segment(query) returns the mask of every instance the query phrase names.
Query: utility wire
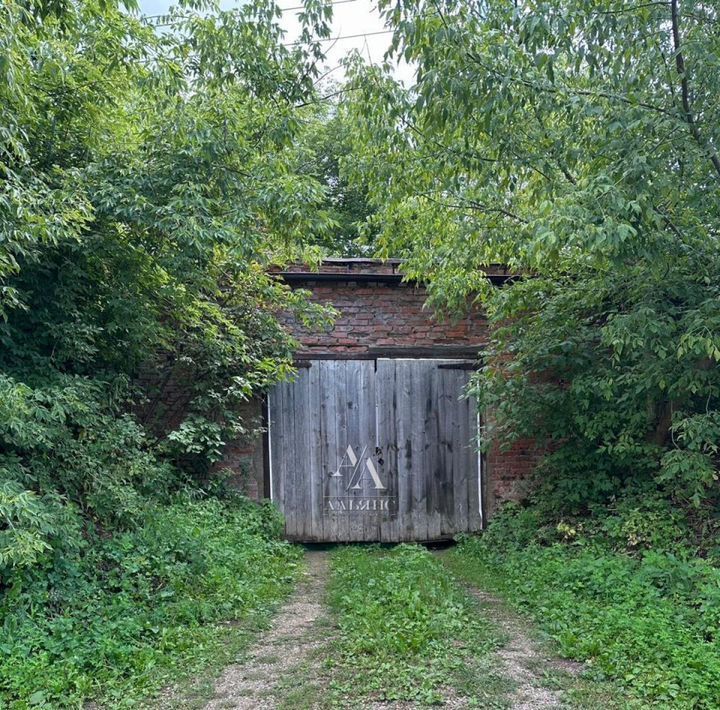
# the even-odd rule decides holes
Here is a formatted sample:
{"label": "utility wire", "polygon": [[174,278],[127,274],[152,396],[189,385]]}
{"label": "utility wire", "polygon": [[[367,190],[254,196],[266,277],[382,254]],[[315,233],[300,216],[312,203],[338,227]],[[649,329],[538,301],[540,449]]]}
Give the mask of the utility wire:
{"label": "utility wire", "polygon": [[[343,35],[327,38],[317,38],[313,41],[320,42],[337,42],[342,40],[362,38],[367,40],[367,37],[392,34],[395,30],[382,30],[370,32],[347,35]],[[337,5],[357,2],[357,0],[334,0],[328,5]],[[304,9],[304,5],[300,5],[284,8],[280,8],[281,13],[300,9]],[[142,15],[140,19],[145,20],[167,17],[167,14],[159,15]],[[152,27],[163,27],[178,24],[178,22],[167,22],[169,23],[153,24]],[[299,41],[282,43],[282,46],[296,46],[303,43]]]}
{"label": "utility wire", "polygon": [[[316,38],[312,41],[321,42],[333,42],[346,39],[365,38],[373,36],[388,34],[392,34],[395,30],[383,30],[381,31],[377,31],[350,35],[346,35],[329,38]],[[284,46],[293,46],[303,43],[298,41],[285,44]]]}
{"label": "utility wire", "polygon": [[[334,0],[325,4],[332,6],[356,2],[359,0]],[[169,13],[162,13],[164,14],[144,15],[146,14],[141,15],[141,18],[146,20],[155,19],[163,17],[167,17]],[[305,9],[305,5],[299,5],[290,7],[282,8],[278,8],[282,12],[286,12],[294,10],[300,10]]]}
{"label": "utility wire", "polygon": [[[357,2],[357,0],[334,0],[325,4],[333,6],[350,3]],[[305,5],[300,5],[296,6],[283,8],[279,8],[281,12],[285,12],[295,10],[300,10],[305,9]]]}

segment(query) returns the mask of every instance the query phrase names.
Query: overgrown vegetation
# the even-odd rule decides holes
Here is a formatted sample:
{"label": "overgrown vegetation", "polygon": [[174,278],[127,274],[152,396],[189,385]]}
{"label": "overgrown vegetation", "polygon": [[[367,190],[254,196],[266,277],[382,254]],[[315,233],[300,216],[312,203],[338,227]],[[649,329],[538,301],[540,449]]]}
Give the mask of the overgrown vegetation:
{"label": "overgrown vegetation", "polygon": [[76,705],[93,696],[111,698],[113,706],[154,686],[167,668],[178,668],[213,646],[220,654],[223,637],[207,623],[262,612],[283,592],[295,555],[274,540],[277,524],[250,506],[188,499],[222,495],[220,464],[224,443],[250,434],[257,425],[243,416],[243,403],[289,373],[293,343],[275,318],[280,309],[303,319],[324,318],[326,314],[267,275],[268,264],[298,255],[330,227],[325,184],[303,170],[302,110],[314,103],[318,38],[327,35],[326,12],[319,3],[308,3],[301,42],[285,48],[274,3],[257,2],[223,13],[212,2],[181,4],[160,20],[141,19],[134,2],[11,0],[0,7],[0,533],[0,617],[3,653],[0,694],[10,704]]}
{"label": "overgrown vegetation", "polygon": [[[412,545],[399,545],[391,550],[355,547],[342,548],[332,554],[332,574],[329,587],[329,601],[338,621],[339,635],[333,654],[336,706],[362,705],[373,700],[416,701],[426,704],[442,701],[448,688],[469,679],[471,687],[461,689],[479,700],[491,701],[504,682],[492,676],[488,654],[498,643],[496,632],[476,611],[466,595],[460,590],[443,566],[424,548]],[[483,672],[473,672],[483,663]]]}
{"label": "overgrown vegetation", "polygon": [[128,707],[175,679],[203,669],[203,665],[229,659],[226,648],[236,652],[250,637],[246,631],[258,626],[293,584],[301,553],[279,538],[282,523],[272,506],[261,507],[238,498],[199,500],[181,496],[168,505],[149,508],[132,530],[107,535],[93,528],[63,525],[58,543],[38,557],[33,566],[3,577],[5,589],[0,605],[3,626],[0,630],[0,704],[11,707],[77,707],[92,698],[112,707]]}
{"label": "overgrown vegetation", "polygon": [[[351,133],[354,125],[344,112],[339,110],[337,102],[321,104],[315,119],[309,126],[305,140],[309,150],[307,170],[327,187],[327,193],[325,207],[332,221],[331,227],[316,242],[333,256],[357,257],[362,256],[375,257],[375,238],[377,230],[368,222],[373,210],[368,198],[365,182],[355,180],[351,181],[341,166],[342,161],[348,157],[352,149]],[[339,87],[328,95],[343,94],[343,88]]]}
{"label": "overgrown vegetation", "polygon": [[[348,113],[356,123],[353,155],[345,160],[347,170],[367,183],[383,253],[406,257],[406,272],[429,282],[433,302],[458,311],[478,297],[489,314],[493,335],[473,391],[488,411],[486,443],[534,437],[553,451],[546,472],[556,480],[558,502],[579,511],[614,497],[628,484],[649,483],[672,501],[694,507],[708,525],[718,504],[718,425],[720,406],[720,260],[718,196],[720,181],[717,87],[718,7],[712,2],[696,13],[676,2],[631,5],[615,0],[565,0],[549,3],[408,2],[380,3],[394,29],[394,53],[418,64],[418,83],[411,92],[394,82],[388,70],[355,63]],[[499,290],[486,283],[482,270],[499,262],[525,277]]]}
{"label": "overgrown vegetation", "polygon": [[539,625],[555,639],[561,652],[567,657],[589,662],[593,675],[621,682],[642,707],[715,708],[720,704],[720,647],[718,636],[720,625],[720,574],[716,560],[697,558],[695,550],[681,543],[689,531],[681,515],[666,515],[667,507],[637,499],[632,506],[627,500],[616,509],[599,509],[589,518],[558,523],[541,514],[537,507],[507,506],[481,538],[466,538],[455,553],[452,569],[474,583],[495,588],[519,608],[531,613]]}
{"label": "overgrown vegetation", "polygon": [[[328,225],[322,184],[299,170],[303,152],[296,144],[299,128],[298,103],[313,101],[313,63],[319,47],[309,37],[326,31],[320,10],[307,9],[307,42],[290,49],[283,48],[274,5],[248,3],[242,10],[206,15],[205,9],[176,8],[161,33],[110,3],[72,3],[11,3],[3,5],[3,43],[9,53],[2,69],[3,152],[1,349],[3,466],[13,480],[42,494],[50,487],[86,508],[104,506],[120,517],[128,512],[132,472],[147,468],[145,433],[151,433],[156,454],[201,481],[221,455],[222,444],[248,431],[239,409],[248,396],[287,375],[292,343],[273,316],[280,309],[295,310],[301,319],[314,313],[300,292],[292,292],[267,276],[267,263],[294,252]],[[48,486],[47,465],[64,470]],[[104,502],[80,487],[103,487]],[[110,454],[115,445],[124,461],[113,467]],[[172,388],[181,393],[178,401],[167,401]]]}
{"label": "overgrown vegetation", "polygon": [[[277,541],[273,514],[225,498],[218,473],[224,445],[256,427],[242,415],[244,402],[290,373],[293,344],[277,321],[279,310],[316,323],[329,315],[267,275],[270,263],[319,258],[319,245],[336,253],[378,252],[405,259],[405,272],[428,283],[433,303],[456,313],[479,298],[493,330],[473,391],[488,412],[485,447],[533,438],[548,448],[532,505],[507,511],[481,541],[466,541],[459,555],[477,575],[492,573],[505,594],[539,618],[569,656],[591,659],[599,673],[622,680],[642,702],[682,707],[717,707],[720,386],[720,187],[718,72],[720,7],[715,3],[567,0],[545,3],[380,0],[393,34],[392,52],[417,66],[417,85],[409,90],[393,80],[388,66],[365,66],[358,56],[348,63],[350,84],[339,112],[324,105],[316,84],[331,8],[320,0],[306,0],[298,43],[284,43],[276,4],[259,0],[225,12],[214,2],[183,2],[161,18],[141,19],[133,2],[6,0],[0,8],[0,578],[2,700],[18,704],[78,704],[89,697],[129,703],[179,671],[222,651],[216,621],[262,614],[282,594],[295,566],[295,553]],[[433,701],[440,681],[472,643],[487,649],[465,601],[436,563],[415,547],[390,553],[349,550],[337,555],[332,601],[342,625],[338,671],[371,696]],[[508,265],[522,277],[500,289],[490,288],[482,271],[494,262]]]}
{"label": "overgrown vegetation", "polygon": [[[345,169],[367,185],[382,253],[405,257],[408,274],[428,281],[433,302],[455,313],[477,298],[486,308],[493,331],[472,389],[486,414],[485,447],[501,447],[523,438],[547,451],[530,506],[506,512],[480,541],[466,541],[460,554],[480,584],[490,573],[506,595],[534,614],[571,657],[591,659],[599,673],[623,680],[641,702],[676,707],[718,707],[718,521],[720,517],[720,367],[720,260],[718,67],[720,6],[716,3],[628,3],[617,0],[565,0],[537,3],[389,0],[379,3],[394,31],[392,55],[417,64],[417,85],[410,91],[394,81],[388,68],[352,62],[352,93],[345,110],[357,126]],[[521,277],[502,288],[490,287],[482,271],[499,262]]]}

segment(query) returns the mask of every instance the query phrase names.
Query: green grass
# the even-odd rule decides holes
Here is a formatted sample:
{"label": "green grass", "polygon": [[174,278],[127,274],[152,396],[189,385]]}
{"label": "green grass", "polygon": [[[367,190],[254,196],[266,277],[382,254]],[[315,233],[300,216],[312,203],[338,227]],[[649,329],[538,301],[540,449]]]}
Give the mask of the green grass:
{"label": "green grass", "polygon": [[[236,657],[267,622],[269,614],[293,586],[300,563],[301,551],[278,539],[278,518],[272,510],[241,501],[184,500],[150,509],[143,525],[131,531],[93,538],[74,558],[38,571],[0,597],[0,707],[80,707],[90,699],[114,708],[155,704],[147,698],[168,684],[179,681],[195,695],[208,691],[190,679],[196,672],[206,677]],[[183,707],[193,705],[189,698]]]}
{"label": "green grass", "polygon": [[[638,705],[629,701],[626,693],[618,685],[598,677],[592,668],[576,667],[564,667],[558,660],[558,647],[548,635],[542,631],[528,615],[509,608],[500,597],[486,598],[478,604],[480,611],[495,624],[511,623],[519,628],[536,650],[536,658],[525,660],[524,665],[533,677],[533,684],[560,693],[564,707],[580,710],[627,710]],[[491,579],[487,568],[479,565],[454,550],[439,557],[457,579],[484,591],[493,590],[497,591],[500,586],[497,579]]]}
{"label": "green grass", "polygon": [[451,556],[450,566],[470,582],[496,591],[513,606],[530,614],[542,630],[553,639],[562,656],[587,662],[596,681],[610,680],[624,688],[626,700],[622,707],[720,708],[720,573],[706,561],[650,551],[634,557],[590,543],[541,545],[531,541],[521,545],[511,543],[513,520],[508,518],[481,538],[467,538]]}
{"label": "green grass", "polygon": [[449,687],[473,697],[485,708],[504,707],[503,697],[509,686],[505,680],[493,675],[490,655],[500,642],[498,633],[476,610],[473,602],[438,561],[421,546],[401,545],[393,549],[349,547],[337,550],[331,557],[331,575],[328,596],[340,632],[331,652],[333,682],[330,690],[333,707],[361,706],[369,700],[404,700],[427,704],[441,702]]}

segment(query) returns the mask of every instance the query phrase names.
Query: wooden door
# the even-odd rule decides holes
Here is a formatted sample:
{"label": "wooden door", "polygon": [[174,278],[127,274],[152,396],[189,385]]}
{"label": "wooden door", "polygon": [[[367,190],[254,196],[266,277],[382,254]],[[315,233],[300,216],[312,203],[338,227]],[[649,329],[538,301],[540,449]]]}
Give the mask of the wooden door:
{"label": "wooden door", "polygon": [[475,402],[462,396],[469,372],[446,360],[382,359],[376,360],[318,360],[299,370],[297,380],[276,386],[269,397],[269,422],[271,495],[286,516],[286,537],[301,541],[400,541],[446,539],[459,532],[479,530],[482,524],[479,469],[480,461],[476,451],[477,421]]}

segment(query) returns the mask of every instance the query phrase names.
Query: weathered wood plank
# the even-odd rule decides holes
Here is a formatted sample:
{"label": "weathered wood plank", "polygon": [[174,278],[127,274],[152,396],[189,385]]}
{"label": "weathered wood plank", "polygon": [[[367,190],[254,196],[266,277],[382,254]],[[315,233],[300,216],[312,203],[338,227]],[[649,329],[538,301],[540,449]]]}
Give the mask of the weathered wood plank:
{"label": "weathered wood plank", "polygon": [[326,513],[329,498],[332,492],[332,483],[331,472],[335,463],[334,459],[337,424],[335,414],[335,400],[333,394],[334,383],[331,376],[334,365],[332,361],[313,362],[313,367],[317,367],[319,371],[319,385],[321,405],[321,424],[322,428],[321,447],[321,465],[317,473],[321,480],[322,498],[323,534],[329,540],[336,540],[335,517]]}
{"label": "weathered wood plank", "polygon": [[286,528],[294,537],[300,537],[297,522],[297,508],[295,500],[298,485],[297,476],[297,427],[297,418],[293,413],[297,411],[296,402],[298,391],[295,381],[291,384],[286,382],[284,418],[286,422],[287,438],[281,454],[285,459],[283,469],[285,479],[283,489],[282,509],[286,519]]}
{"label": "weathered wood plank", "polygon": [[415,535],[415,528],[414,511],[416,503],[414,496],[413,476],[414,458],[417,452],[413,448],[413,437],[414,405],[412,397],[413,391],[413,375],[412,366],[405,362],[395,361],[398,396],[395,414],[397,421],[397,445],[399,449],[397,474],[399,495],[401,505],[399,519],[399,535],[401,540],[411,540]]}
{"label": "weathered wood plank", "polygon": [[[388,481],[378,461],[377,446],[377,421],[376,398],[377,389],[375,363],[370,361],[362,361],[360,365],[360,383],[358,401],[358,413],[360,420],[360,440],[368,447],[367,455],[375,469],[378,479],[385,488],[381,489],[376,489],[374,480],[366,474],[364,478],[366,485],[365,489],[366,495],[379,496],[386,496]],[[376,541],[380,539],[380,522],[387,515],[382,512],[377,514],[361,516],[363,539],[367,541]]]}
{"label": "weathered wood plank", "polygon": [[376,374],[376,407],[377,427],[376,438],[379,451],[380,471],[387,489],[390,510],[388,515],[382,516],[379,522],[379,541],[392,542],[400,540],[398,526],[400,502],[398,463],[397,400],[396,364],[391,360],[378,360]]}
{"label": "weathered wood plank", "polygon": [[441,522],[446,493],[445,489],[447,473],[453,473],[440,465],[440,449],[443,433],[441,429],[438,403],[438,381],[441,375],[438,371],[437,363],[422,363],[420,370],[422,374],[419,395],[422,399],[424,414],[424,430],[423,459],[420,478],[424,483],[426,494],[427,539],[438,539],[441,534]]}
{"label": "weathered wood plank", "polygon": [[[269,397],[271,474],[273,496],[286,516],[286,532],[289,538],[308,541],[415,540],[435,539],[478,528],[481,523],[478,505],[478,459],[474,441],[477,431],[475,402],[460,398],[470,372],[452,367],[452,360],[377,360],[313,361],[299,373],[296,381],[277,385]],[[352,461],[347,456],[348,446],[353,448]],[[335,510],[328,510],[330,500],[334,501]],[[332,475],[344,463],[339,475]]]}
{"label": "weathered wood plank", "polygon": [[411,473],[412,477],[412,519],[415,539],[424,540],[429,539],[428,530],[428,485],[431,474],[427,471],[428,462],[427,453],[430,445],[425,427],[425,396],[428,385],[427,381],[428,363],[418,360],[408,361],[408,366],[411,373],[411,387],[410,394],[412,421],[410,432],[411,447],[413,452]]}
{"label": "weathered wood plank", "polygon": [[461,505],[457,506],[455,512],[456,517],[455,524],[459,530],[468,530],[469,516],[469,503],[468,494],[470,482],[476,475],[476,460],[472,438],[472,420],[475,416],[468,401],[462,397],[468,374],[456,370],[451,390],[453,395],[455,416],[453,439],[457,442],[454,460],[454,477],[455,485]]}
{"label": "weathered wood plank", "polygon": [[322,419],[321,400],[320,372],[318,367],[310,367],[308,371],[308,379],[309,397],[308,410],[305,414],[306,418],[312,423],[310,447],[308,454],[310,494],[311,500],[310,512],[311,518],[310,533],[312,541],[322,541],[324,537],[323,490],[324,468],[322,458],[322,437],[327,425]]}
{"label": "weathered wood plank", "polygon": [[[312,416],[296,417],[298,430],[296,435],[295,458],[295,478],[296,488],[294,493],[296,524],[298,536],[304,539],[312,539],[313,520],[312,515],[312,503],[314,483],[313,469],[311,463],[311,450],[312,430],[316,427]],[[295,389],[298,394],[295,405],[298,412],[310,413],[310,396],[309,379],[310,369],[299,370],[298,380]]]}
{"label": "weathered wood plank", "polygon": [[472,467],[468,476],[468,530],[473,531],[478,531],[482,529],[481,492],[481,457],[478,450],[479,422],[477,401],[471,397],[466,399],[469,423],[471,445]]}
{"label": "weathered wood plank", "polygon": [[339,513],[328,512],[328,502],[336,493],[338,487],[337,480],[330,474],[337,469],[339,462],[338,452],[340,447],[339,440],[339,435],[341,431],[338,420],[338,406],[337,397],[339,365],[337,361],[325,361],[319,364],[322,368],[323,392],[323,398],[326,404],[325,412],[327,427],[324,450],[325,454],[324,488],[325,492],[324,525],[330,541],[345,541],[343,516]]}
{"label": "weathered wood plank", "polygon": [[[344,447],[350,446],[357,457],[356,470],[348,469],[348,474],[342,481],[347,503],[364,494],[366,490],[366,482],[363,476],[363,462],[368,444],[363,438],[361,433],[359,401],[361,387],[362,365],[358,360],[343,362],[344,378],[344,401],[346,416]],[[364,515],[350,510],[345,515],[347,541],[365,541],[364,530]],[[360,490],[356,491],[352,485],[360,485]]]}
{"label": "weathered wood plank", "polygon": [[[440,446],[444,476],[443,504],[440,536],[448,536],[459,530],[465,530],[458,512],[462,513],[463,507],[466,513],[466,494],[458,484],[458,479],[463,475],[455,461],[457,447],[455,426],[457,417],[456,406],[456,385],[457,379],[455,370],[437,368],[440,381],[438,400],[438,405],[441,427]],[[455,505],[457,501],[461,503],[460,507]]]}
{"label": "weathered wood plank", "polygon": [[284,396],[283,384],[279,384],[268,394],[268,410],[269,434],[271,498],[282,510],[282,488],[284,477],[281,472],[282,460],[281,452],[285,433],[283,428],[284,424],[284,419],[282,415]]}

